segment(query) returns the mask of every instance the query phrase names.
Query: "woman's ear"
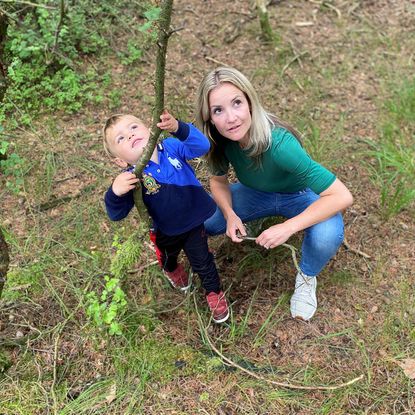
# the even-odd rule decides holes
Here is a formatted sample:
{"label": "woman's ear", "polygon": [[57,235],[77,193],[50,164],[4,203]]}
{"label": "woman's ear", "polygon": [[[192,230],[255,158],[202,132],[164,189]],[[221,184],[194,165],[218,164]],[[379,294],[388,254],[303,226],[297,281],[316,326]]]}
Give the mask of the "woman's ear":
{"label": "woman's ear", "polygon": [[116,165],[122,168],[126,168],[128,167],[128,163],[125,161],[119,158],[114,158],[113,161]]}

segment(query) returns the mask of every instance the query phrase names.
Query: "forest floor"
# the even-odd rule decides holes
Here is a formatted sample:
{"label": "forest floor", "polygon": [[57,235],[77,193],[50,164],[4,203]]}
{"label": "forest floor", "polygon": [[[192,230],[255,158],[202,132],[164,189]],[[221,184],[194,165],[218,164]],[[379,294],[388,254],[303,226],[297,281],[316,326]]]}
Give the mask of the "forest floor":
{"label": "forest floor", "polygon": [[[32,161],[19,196],[1,191],[2,226],[7,230],[11,258],[10,275],[0,307],[0,346],[11,365],[0,379],[0,414],[228,414],[415,414],[415,384],[409,369],[404,371],[406,359],[415,359],[415,226],[413,206],[387,220],[382,216],[379,187],[371,180],[372,160],[368,143],[378,143],[384,116],[384,105],[398,84],[415,73],[415,3],[403,0],[327,1],[272,1],[269,8],[272,27],[281,39],[269,45],[261,40],[259,24],[251,1],[175,0],[172,25],[180,29],[169,41],[166,83],[166,106],[178,117],[191,122],[196,89],[204,73],[221,64],[237,67],[251,79],[267,109],[294,125],[304,134],[304,145],[317,160],[336,173],[354,195],[354,205],[344,213],[346,243],[318,278],[318,311],[310,323],[291,319],[288,301],[293,290],[295,271],[290,251],[283,247],[266,252],[251,241],[233,245],[225,236],[211,239],[221,277],[233,307],[230,323],[206,329],[216,349],[263,380],[222,363],[199,327],[198,311],[206,322],[205,302],[200,288],[186,298],[169,287],[154,262],[155,257],[148,242],[143,240],[143,256],[123,285],[129,300],[126,336],[106,336],[89,324],[85,312],[85,293],[101,286],[102,275],[108,273],[115,235],[124,240],[138,224],[134,213],[121,223],[111,223],[106,216],[102,196],[117,172],[102,149],[101,127],[110,113],[131,112],[150,123],[153,98],[154,51],[147,51],[139,63],[128,67],[116,61],[85,61],[85,65],[112,71],[112,92],[102,103],[86,107],[77,115],[50,114],[15,132],[19,152]],[[334,391],[317,390],[315,385],[337,386],[362,375],[361,381]],[[207,187],[207,171],[201,161],[194,164],[199,178]],[[269,380],[311,387],[301,390],[274,386]],[[69,200],[47,210],[43,204],[68,195]],[[288,242],[300,248],[301,234]],[[252,232],[273,222],[269,220]]]}

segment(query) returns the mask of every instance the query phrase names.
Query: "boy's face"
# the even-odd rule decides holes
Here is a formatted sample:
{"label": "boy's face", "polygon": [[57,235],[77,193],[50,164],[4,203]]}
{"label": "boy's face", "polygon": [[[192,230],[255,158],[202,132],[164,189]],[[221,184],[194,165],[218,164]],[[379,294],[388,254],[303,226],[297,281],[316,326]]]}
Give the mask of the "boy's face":
{"label": "boy's face", "polygon": [[127,165],[134,165],[138,160],[142,154],[144,148],[149,141],[150,133],[149,129],[137,118],[131,115],[125,115],[106,131],[108,146],[115,157],[115,162],[122,167],[127,167]]}

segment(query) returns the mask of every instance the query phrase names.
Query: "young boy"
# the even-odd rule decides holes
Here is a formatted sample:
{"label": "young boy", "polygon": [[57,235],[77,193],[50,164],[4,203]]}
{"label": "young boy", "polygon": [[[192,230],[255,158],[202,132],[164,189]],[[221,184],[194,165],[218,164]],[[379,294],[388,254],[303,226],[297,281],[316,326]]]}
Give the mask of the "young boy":
{"label": "young boy", "polygon": [[[172,133],[177,139],[170,137],[158,144],[143,172],[142,184],[143,200],[153,221],[156,231],[150,234],[156,248],[157,257],[165,275],[173,287],[185,291],[190,287],[189,278],[182,265],[177,262],[179,253],[183,249],[194,272],[199,275],[206,293],[206,297],[214,322],[219,323],[226,321],[230,314],[225,296],[220,286],[220,280],[212,254],[208,250],[207,237],[203,222],[215,212],[216,204],[203,188],[197,179],[187,160],[204,155],[209,149],[210,145],[208,139],[192,125],[177,120],[165,110],[160,117],[161,121],[156,125],[161,129]],[[109,218],[115,221],[125,218],[134,205],[133,191],[139,179],[133,174],[134,167],[149,140],[150,132],[141,120],[132,115],[116,115],[109,118],[104,127],[104,148],[113,157],[116,164],[125,170],[115,178],[105,195],[105,204]]]}

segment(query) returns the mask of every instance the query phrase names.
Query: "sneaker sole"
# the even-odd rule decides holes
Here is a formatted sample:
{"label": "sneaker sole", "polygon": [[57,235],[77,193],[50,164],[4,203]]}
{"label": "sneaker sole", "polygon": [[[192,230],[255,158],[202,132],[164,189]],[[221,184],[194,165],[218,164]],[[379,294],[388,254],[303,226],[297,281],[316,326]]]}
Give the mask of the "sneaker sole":
{"label": "sneaker sole", "polygon": [[219,324],[224,322],[229,319],[230,314],[228,309],[227,315],[224,317],[220,319],[215,319],[212,315],[212,319],[215,323]]}
{"label": "sneaker sole", "polygon": [[185,287],[179,287],[176,285],[174,283],[165,273],[163,273],[165,277],[172,287],[183,292],[187,292],[190,288],[191,287],[191,283],[189,283],[189,285]]}
{"label": "sneaker sole", "polygon": [[306,322],[310,321],[309,320],[308,318],[308,320],[300,316],[292,316],[293,319],[294,317],[294,319]]}

